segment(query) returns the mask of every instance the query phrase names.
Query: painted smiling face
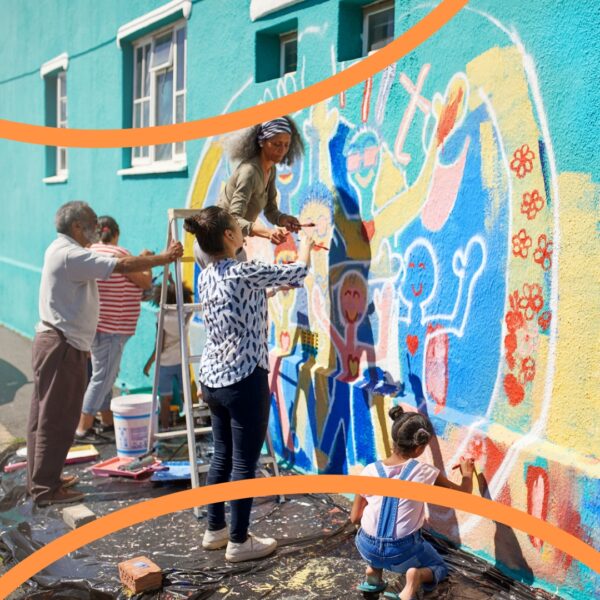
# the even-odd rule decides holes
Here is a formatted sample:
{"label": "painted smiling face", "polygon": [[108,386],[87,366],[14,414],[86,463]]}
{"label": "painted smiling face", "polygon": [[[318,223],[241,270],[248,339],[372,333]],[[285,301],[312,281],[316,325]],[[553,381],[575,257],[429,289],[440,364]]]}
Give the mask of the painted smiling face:
{"label": "painted smiling face", "polygon": [[[366,192],[369,202],[379,167],[380,159],[380,143],[375,133],[370,131],[363,131],[358,134],[350,143],[346,152],[346,164],[348,173],[351,181],[361,195]],[[365,219],[363,211],[370,207],[362,206],[360,211]]]}
{"label": "painted smiling face", "polygon": [[426,245],[418,244],[409,249],[405,257],[405,276],[402,285],[402,293],[407,300],[420,304],[426,301],[433,294],[435,279],[435,266],[433,257],[430,250]]}
{"label": "painted smiling face", "polygon": [[302,208],[299,219],[303,223],[315,223],[314,231],[315,239],[319,244],[327,245],[330,239],[332,224],[330,207],[319,200],[309,200]]}
{"label": "painted smiling face", "polygon": [[343,278],[340,289],[340,305],[343,318],[349,324],[356,323],[360,323],[364,317],[367,306],[367,287],[364,279],[360,273],[356,272],[350,272]]}

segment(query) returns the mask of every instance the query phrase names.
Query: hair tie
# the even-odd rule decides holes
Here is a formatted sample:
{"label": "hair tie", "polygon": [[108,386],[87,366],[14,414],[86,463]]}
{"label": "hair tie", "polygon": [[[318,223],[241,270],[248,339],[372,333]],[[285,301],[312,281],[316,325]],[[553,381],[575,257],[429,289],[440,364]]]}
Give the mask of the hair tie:
{"label": "hair tie", "polygon": [[106,226],[104,226],[101,228],[101,232],[111,232],[110,227]]}

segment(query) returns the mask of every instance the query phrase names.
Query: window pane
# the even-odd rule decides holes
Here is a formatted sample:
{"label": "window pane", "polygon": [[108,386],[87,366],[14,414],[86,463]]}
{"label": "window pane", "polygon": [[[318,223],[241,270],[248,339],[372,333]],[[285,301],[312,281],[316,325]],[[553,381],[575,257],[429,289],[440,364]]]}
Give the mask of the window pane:
{"label": "window pane", "polygon": [[184,122],[185,118],[184,114],[185,100],[184,95],[179,94],[176,98],[176,113],[175,122],[180,123]]}
{"label": "window pane", "polygon": [[166,34],[159,37],[155,40],[151,63],[151,69],[157,69],[172,66],[172,31]]}
{"label": "window pane", "polygon": [[61,71],[58,76],[60,83],[59,95],[62,97],[66,97],[67,90],[66,83],[66,75],[64,71]]}
{"label": "window pane", "polygon": [[146,127],[144,126],[149,126],[150,101],[146,101],[142,103],[142,117],[141,126]]}
{"label": "window pane", "polygon": [[67,166],[66,149],[67,148],[59,148],[58,153],[59,151],[59,170],[61,171],[66,170]]}
{"label": "window pane", "polygon": [[135,100],[141,97],[141,92],[143,68],[143,48],[139,46],[136,50],[135,77],[134,96]]}
{"label": "window pane", "polygon": [[284,73],[293,72],[297,70],[297,40],[295,39],[284,43]]}
{"label": "window pane", "polygon": [[368,16],[368,51],[379,49],[388,43],[393,40],[394,32],[394,7],[378,12]]}
{"label": "window pane", "polygon": [[[156,75],[156,100],[155,125],[165,125],[173,123],[173,70],[169,69]],[[172,144],[165,144],[156,146],[155,155],[155,160],[170,160],[172,153]]]}
{"label": "window pane", "polygon": [[150,92],[150,72],[148,66],[149,54],[150,50],[150,46],[149,44],[144,47],[144,83],[142,93],[143,91],[143,97],[149,96]]}
{"label": "window pane", "polygon": [[134,104],[133,125],[134,129],[141,126],[141,113],[142,105],[138,103]]}
{"label": "window pane", "polygon": [[185,85],[185,51],[186,29],[182,28],[176,32],[177,54],[177,65],[176,88],[178,90],[184,89]]}
{"label": "window pane", "polygon": [[141,148],[137,147],[133,147],[135,148],[132,148],[132,155],[134,159],[139,158],[141,153]]}
{"label": "window pane", "polygon": [[66,126],[67,116],[67,112],[66,99],[64,98],[60,100],[60,120],[62,124],[62,126]]}

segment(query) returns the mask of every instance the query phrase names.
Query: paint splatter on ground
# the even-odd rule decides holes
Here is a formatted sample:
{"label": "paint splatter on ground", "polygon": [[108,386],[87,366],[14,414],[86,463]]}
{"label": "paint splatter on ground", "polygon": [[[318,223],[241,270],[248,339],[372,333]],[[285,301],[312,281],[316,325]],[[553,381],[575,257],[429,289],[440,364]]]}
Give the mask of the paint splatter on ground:
{"label": "paint splatter on ground", "polygon": [[[191,511],[167,515],[111,535],[67,556],[50,566],[11,596],[9,600],[32,599],[106,600],[131,598],[120,585],[116,568],[119,562],[138,555],[146,555],[166,571],[162,591],[133,596],[134,600],[175,600],[179,599],[242,600],[274,599],[297,600],[362,598],[355,588],[362,579],[364,566],[354,546],[355,529],[348,521],[348,501],[344,498],[321,495],[306,495],[288,498],[285,503],[278,503],[276,498],[262,498],[255,501],[252,518],[252,529],[256,534],[276,537],[280,541],[276,555],[260,561],[231,565],[225,563],[223,551],[208,552],[202,549],[201,542],[206,520],[196,519]],[[49,541],[69,531],[61,518],[61,507],[35,508],[25,496],[24,471],[2,475],[0,494],[0,555],[3,560],[2,572]],[[423,598],[443,600],[549,600],[558,598],[508,579],[488,564],[440,542],[434,541],[452,567],[450,579]],[[113,478],[105,479],[93,478],[83,465],[70,469],[81,477],[80,489],[86,493],[86,505],[100,516],[138,501],[171,493],[182,488]],[[389,580],[391,590],[401,590],[402,579],[393,575]],[[114,456],[114,447],[103,447],[102,454],[106,457]]]}

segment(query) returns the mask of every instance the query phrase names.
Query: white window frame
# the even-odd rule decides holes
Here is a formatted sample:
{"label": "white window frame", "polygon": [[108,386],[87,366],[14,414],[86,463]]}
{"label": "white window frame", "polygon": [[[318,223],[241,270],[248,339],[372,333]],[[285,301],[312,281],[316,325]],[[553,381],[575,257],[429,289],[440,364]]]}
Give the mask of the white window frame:
{"label": "white window frame", "polygon": [[296,48],[297,50],[298,38],[298,34],[297,30],[294,30],[279,36],[280,42],[280,77],[282,77],[288,73],[293,73],[297,71],[285,71],[285,49],[286,45],[292,42],[296,42]]}
{"label": "white window frame", "polygon": [[[175,123],[177,112],[177,99],[182,96],[183,110],[183,122],[185,122],[186,108],[187,74],[187,22],[183,20],[170,24],[132,42],[133,60],[132,123],[134,128],[136,106],[149,102],[148,115],[149,123],[143,123],[143,127],[156,126],[156,78],[168,69],[172,69],[173,75],[173,91],[172,122]],[[118,172],[124,174],[139,172],[164,172],[182,170],[182,165],[188,166],[184,142],[172,142],[171,159],[163,160],[156,160],[156,145],[147,146],[147,156],[136,155],[138,148],[131,148],[131,163],[132,169],[124,169]],[[144,73],[146,68],[145,61],[151,59],[156,40],[170,31],[172,37],[172,43],[169,61],[157,67],[148,67],[150,80],[149,85],[148,95],[136,98],[136,87],[138,74],[137,59],[137,52],[139,48],[150,46],[147,56],[143,56]],[[177,90],[177,69],[178,65],[177,46],[177,33],[182,29],[186,30],[184,41],[183,55],[184,61],[182,89]],[[143,107],[140,112],[143,121]],[[141,92],[143,94],[143,83]]]}
{"label": "white window frame", "polygon": [[363,7],[363,56],[366,56],[372,52],[376,51],[381,48],[369,50],[369,41],[368,37],[369,31],[369,21],[371,17],[377,14],[391,9],[394,10],[394,18],[395,16],[395,4],[394,0],[384,0],[382,1],[378,1]]}

